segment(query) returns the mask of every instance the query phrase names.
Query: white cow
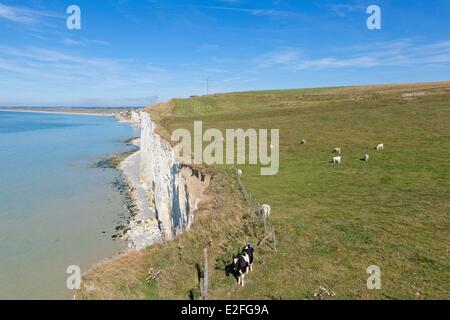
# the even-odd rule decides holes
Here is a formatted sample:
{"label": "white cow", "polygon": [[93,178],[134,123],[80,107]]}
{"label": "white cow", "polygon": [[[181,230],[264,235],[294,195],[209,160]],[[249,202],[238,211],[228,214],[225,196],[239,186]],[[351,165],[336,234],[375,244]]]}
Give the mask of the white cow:
{"label": "white cow", "polygon": [[369,155],[367,154],[365,154],[363,160],[365,161],[369,161]]}
{"label": "white cow", "polygon": [[264,220],[268,219],[270,217],[271,211],[271,206],[267,204],[263,204],[261,207],[260,212],[261,215]]}
{"label": "white cow", "polygon": [[334,154],[335,153],[339,155],[341,154],[341,148],[335,148],[334,150]]}
{"label": "white cow", "polygon": [[242,176],[243,172],[241,169],[238,169],[237,172],[237,176],[240,178]]}
{"label": "white cow", "polygon": [[332,158],[332,163],[335,164],[341,164],[342,159],[341,156],[336,156]]}
{"label": "white cow", "polygon": [[384,144],[378,144],[375,149],[378,150],[384,150]]}

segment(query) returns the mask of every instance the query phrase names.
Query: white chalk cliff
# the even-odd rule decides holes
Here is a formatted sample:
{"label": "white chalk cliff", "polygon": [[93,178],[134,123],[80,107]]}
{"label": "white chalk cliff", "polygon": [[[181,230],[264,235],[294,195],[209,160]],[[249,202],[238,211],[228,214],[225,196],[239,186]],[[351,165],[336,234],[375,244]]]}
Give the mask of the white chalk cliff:
{"label": "white chalk cliff", "polygon": [[134,121],[140,120],[141,136],[139,143],[140,151],[134,154],[125,160],[121,167],[128,178],[133,189],[133,193],[139,213],[130,222],[129,230],[125,236],[131,248],[141,249],[158,242],[170,240],[190,228],[194,220],[196,210],[205,190],[209,184],[210,178],[199,171],[183,164],[180,160],[171,144],[155,132],[156,126],[147,112],[141,112],[140,114],[131,116]]}

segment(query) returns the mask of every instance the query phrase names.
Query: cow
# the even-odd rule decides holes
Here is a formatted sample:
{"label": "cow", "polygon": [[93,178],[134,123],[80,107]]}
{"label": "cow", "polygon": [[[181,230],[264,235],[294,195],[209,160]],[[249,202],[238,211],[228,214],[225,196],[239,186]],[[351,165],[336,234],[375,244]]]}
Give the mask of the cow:
{"label": "cow", "polygon": [[384,144],[379,144],[375,147],[376,148],[374,149],[379,151],[380,150],[384,150]]}
{"label": "cow", "polygon": [[238,169],[237,172],[237,176],[240,178],[242,176],[243,172],[241,169]]}
{"label": "cow", "polygon": [[271,208],[270,205],[266,204],[263,204],[261,207],[260,211],[261,217],[265,220],[270,217],[271,212]]}
{"label": "cow", "polygon": [[306,140],[304,139],[302,139],[300,143],[303,145],[307,144],[306,143]]}
{"label": "cow", "polygon": [[239,256],[234,258],[233,263],[234,261],[234,274],[237,278],[239,284],[243,287],[245,286],[245,275],[247,274],[249,266],[250,266],[250,258],[246,252],[244,252],[239,255]]}
{"label": "cow", "polygon": [[335,164],[341,164],[342,159],[341,156],[336,156],[332,158],[332,163]]}
{"label": "cow", "polygon": [[253,271],[254,252],[254,249],[250,243],[249,242],[242,250],[242,254],[246,253],[248,255],[249,259],[249,268],[247,269],[247,273]]}
{"label": "cow", "polygon": [[341,148],[335,148],[333,152],[336,154],[341,155]]}

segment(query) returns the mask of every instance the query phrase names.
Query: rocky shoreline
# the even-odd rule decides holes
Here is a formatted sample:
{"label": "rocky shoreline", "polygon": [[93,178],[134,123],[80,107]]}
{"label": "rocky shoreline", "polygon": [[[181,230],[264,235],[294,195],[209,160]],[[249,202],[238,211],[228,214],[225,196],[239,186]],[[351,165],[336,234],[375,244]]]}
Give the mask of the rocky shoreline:
{"label": "rocky shoreline", "polygon": [[[117,168],[122,172],[124,177],[128,191],[131,197],[132,211],[130,209],[131,218],[126,229],[124,230],[122,238],[127,241],[129,249],[135,249],[140,250],[150,245],[162,242],[161,234],[158,225],[155,212],[151,209],[145,188],[140,181],[140,162],[141,154],[140,149],[124,159]],[[140,139],[135,139],[132,143],[138,147],[140,146]]]}
{"label": "rocky shoreline", "polygon": [[[141,170],[141,155],[140,144],[141,138],[131,138],[125,142],[135,146],[135,150],[124,154],[118,155],[116,159],[109,159],[114,164],[116,164],[116,168],[121,172],[123,180],[119,187],[124,199],[125,204],[130,214],[125,226],[118,226],[116,230],[119,231],[115,238],[119,237],[123,239],[127,242],[128,248],[138,250],[142,249],[150,245],[162,242],[161,234],[155,212],[151,207],[150,202],[148,198],[147,191],[141,182],[140,172]],[[128,124],[135,127],[141,128],[140,114],[138,110],[121,113],[116,115],[117,121]]]}

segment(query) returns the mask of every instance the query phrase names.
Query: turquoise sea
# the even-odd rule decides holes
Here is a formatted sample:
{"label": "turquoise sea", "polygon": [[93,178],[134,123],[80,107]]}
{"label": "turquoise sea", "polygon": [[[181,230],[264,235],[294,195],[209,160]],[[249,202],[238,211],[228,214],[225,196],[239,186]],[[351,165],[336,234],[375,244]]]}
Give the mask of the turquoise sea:
{"label": "turquoise sea", "polygon": [[109,154],[126,151],[131,147],[121,141],[138,135],[138,131],[125,124],[120,124],[112,117],[32,113],[0,112],[0,299],[64,299],[73,297],[73,292],[66,289],[66,270],[69,265],[79,265],[83,272],[94,264],[114,255],[124,249],[124,243],[112,239],[121,216],[128,215],[122,197],[112,183],[121,175],[117,170],[99,168],[92,166]]}

